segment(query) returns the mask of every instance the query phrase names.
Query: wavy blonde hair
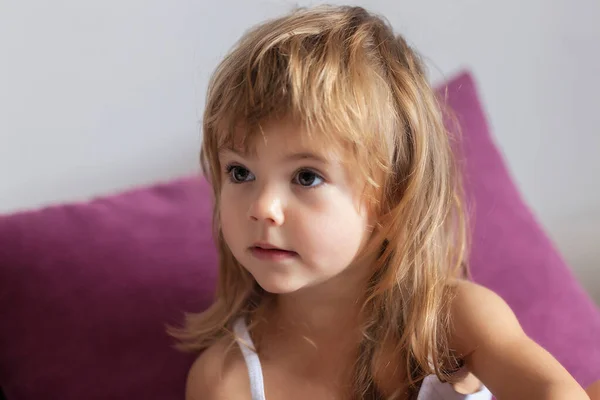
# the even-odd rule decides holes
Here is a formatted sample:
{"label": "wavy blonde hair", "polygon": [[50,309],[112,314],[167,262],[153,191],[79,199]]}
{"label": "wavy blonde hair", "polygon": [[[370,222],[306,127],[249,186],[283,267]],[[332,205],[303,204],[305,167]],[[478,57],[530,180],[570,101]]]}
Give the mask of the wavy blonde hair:
{"label": "wavy blonde hair", "polygon": [[262,23],[246,33],[218,66],[210,82],[203,121],[202,167],[214,190],[214,232],[220,257],[218,283],[215,303],[203,313],[188,315],[185,327],[170,332],[180,340],[179,348],[199,352],[224,337],[232,337],[231,326],[241,315],[254,322],[274,297],[260,288],[253,278],[234,258],[221,233],[218,206],[222,180],[218,151],[240,139],[238,127],[244,127],[241,142],[248,144],[259,133],[261,124],[273,116],[289,117],[305,125],[307,132],[318,132],[318,139],[350,149],[354,162],[365,176],[367,201],[378,217],[375,237],[367,251],[380,251],[363,303],[363,337],[354,369],[353,396],[357,398],[395,398],[399,391],[383,396],[374,376],[384,367],[382,354],[393,354],[406,363],[406,378],[414,394],[424,376],[434,373],[442,380],[450,380],[452,372],[460,366],[460,361],[449,347],[450,316],[449,304],[453,294],[452,280],[465,274],[464,261],[467,244],[461,185],[440,103],[428,82],[420,58],[401,36],[396,36],[386,20],[359,7],[321,6],[307,9],[299,8],[285,16]]}

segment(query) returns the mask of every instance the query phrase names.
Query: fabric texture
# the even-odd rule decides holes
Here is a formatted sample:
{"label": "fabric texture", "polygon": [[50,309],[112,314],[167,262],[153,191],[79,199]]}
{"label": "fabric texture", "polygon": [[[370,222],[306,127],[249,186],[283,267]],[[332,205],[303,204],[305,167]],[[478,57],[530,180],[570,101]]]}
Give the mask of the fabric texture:
{"label": "fabric texture", "polygon": [[265,400],[265,394],[263,377],[261,365],[259,357],[256,352],[254,343],[250,335],[245,322],[243,318],[239,318],[235,323],[233,328],[239,346],[246,364],[248,372],[250,385],[251,400]]}
{"label": "fabric texture", "polygon": [[555,356],[584,387],[600,378],[600,315],[599,310],[582,288],[520,195],[489,132],[488,124],[477,94],[475,83],[471,75],[461,74],[447,86],[448,104],[454,109],[463,132],[463,161],[466,177],[465,184],[471,203],[471,223],[473,228],[471,266],[474,280],[498,293],[513,309],[524,329],[534,340]]}
{"label": "fabric texture", "polygon": [[[0,217],[0,385],[9,400],[151,399],[183,399],[187,371],[196,356],[177,352],[165,331],[165,324],[182,322],[183,312],[199,312],[209,305],[213,297],[216,275],[216,254],[212,238],[210,189],[203,179],[193,177],[155,185],[83,203],[60,205]],[[474,279],[498,292],[513,308],[527,332],[554,355],[585,386],[600,376],[600,315],[521,199],[493,142],[470,74],[462,74],[449,82],[447,89],[448,103],[454,110],[462,126],[467,187],[474,203],[472,269]]]}
{"label": "fabric texture", "polygon": [[173,342],[165,332],[166,323],[180,323],[183,311],[199,311],[211,304],[216,276],[216,255],[211,233],[211,204],[208,184],[198,178],[180,180],[79,204],[64,205],[3,217],[0,221],[0,384],[8,400],[45,399],[49,400],[116,399],[183,399],[187,371],[195,357],[172,349]]}

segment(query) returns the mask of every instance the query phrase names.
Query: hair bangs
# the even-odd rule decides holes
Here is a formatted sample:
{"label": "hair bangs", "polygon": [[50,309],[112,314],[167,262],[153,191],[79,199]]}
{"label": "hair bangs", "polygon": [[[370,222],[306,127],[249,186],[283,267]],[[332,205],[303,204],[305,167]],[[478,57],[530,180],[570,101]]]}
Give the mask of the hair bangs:
{"label": "hair bangs", "polygon": [[[271,119],[290,119],[301,126],[309,143],[315,139],[321,147],[350,149],[352,160],[358,160],[368,180],[373,180],[373,163],[379,164],[379,170],[389,163],[389,155],[392,144],[386,142],[392,127],[389,121],[395,121],[390,91],[383,75],[385,71],[374,68],[379,64],[368,49],[374,45],[365,24],[336,29],[336,25],[324,29],[317,20],[312,30],[304,14],[299,12],[294,17],[298,20],[282,25],[272,21],[249,32],[217,68],[208,95],[208,102],[204,117],[204,139],[211,137],[217,152],[227,147],[245,153],[252,152],[251,144],[262,134],[262,127]],[[303,29],[293,29],[300,25]]]}

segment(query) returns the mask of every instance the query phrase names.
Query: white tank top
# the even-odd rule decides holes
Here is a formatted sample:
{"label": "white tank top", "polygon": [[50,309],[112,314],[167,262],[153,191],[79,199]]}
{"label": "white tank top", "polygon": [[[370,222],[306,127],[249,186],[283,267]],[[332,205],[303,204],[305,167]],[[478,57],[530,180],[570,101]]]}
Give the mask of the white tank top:
{"label": "white tank top", "polygon": [[[266,400],[264,389],[264,385],[261,365],[258,355],[255,351],[254,344],[250,336],[244,319],[239,317],[234,324],[234,332],[245,361],[249,375],[251,395],[252,400]],[[451,384],[442,382],[434,375],[430,375],[425,378],[422,384],[418,395],[417,400],[492,400],[492,395],[487,388],[483,387],[477,392],[472,394],[466,395],[458,393],[454,390]]]}

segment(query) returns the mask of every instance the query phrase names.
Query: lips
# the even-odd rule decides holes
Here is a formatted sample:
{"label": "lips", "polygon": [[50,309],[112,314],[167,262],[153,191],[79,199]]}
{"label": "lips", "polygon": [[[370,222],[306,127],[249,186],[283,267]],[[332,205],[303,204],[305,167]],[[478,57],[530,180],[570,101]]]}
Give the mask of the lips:
{"label": "lips", "polygon": [[267,242],[256,242],[252,247],[252,248],[256,248],[264,250],[272,250],[287,251],[292,252],[291,250],[287,250],[271,244]]}
{"label": "lips", "polygon": [[289,250],[285,250],[272,245],[267,243],[261,243],[253,246],[249,249],[253,256],[257,258],[262,260],[275,261],[282,261],[296,257],[297,253],[293,251]]}

